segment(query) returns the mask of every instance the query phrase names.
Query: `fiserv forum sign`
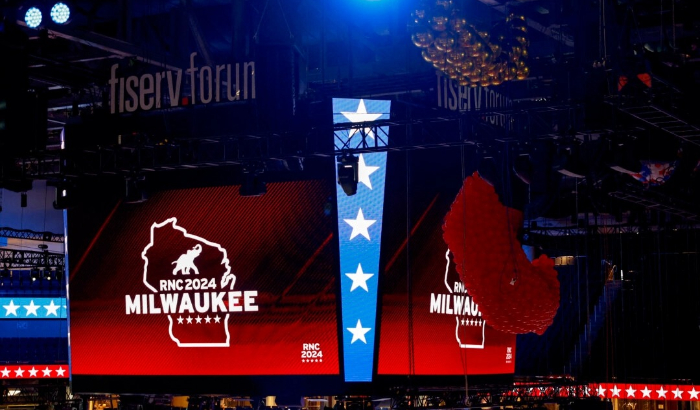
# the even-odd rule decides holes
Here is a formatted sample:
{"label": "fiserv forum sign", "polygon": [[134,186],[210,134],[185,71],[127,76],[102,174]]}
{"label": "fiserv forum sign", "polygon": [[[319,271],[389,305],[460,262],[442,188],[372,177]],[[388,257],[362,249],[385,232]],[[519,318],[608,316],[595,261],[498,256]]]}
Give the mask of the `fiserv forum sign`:
{"label": "fiserv forum sign", "polygon": [[[112,65],[109,83],[110,91],[110,110],[112,114],[164,108],[171,108],[186,105],[239,101],[256,98],[255,78],[255,62],[251,61],[243,63],[195,66],[195,59],[197,53],[190,53],[190,65],[186,70],[178,69],[123,77],[118,76],[119,63]],[[183,77],[189,80],[189,94],[185,95],[183,89]]]}

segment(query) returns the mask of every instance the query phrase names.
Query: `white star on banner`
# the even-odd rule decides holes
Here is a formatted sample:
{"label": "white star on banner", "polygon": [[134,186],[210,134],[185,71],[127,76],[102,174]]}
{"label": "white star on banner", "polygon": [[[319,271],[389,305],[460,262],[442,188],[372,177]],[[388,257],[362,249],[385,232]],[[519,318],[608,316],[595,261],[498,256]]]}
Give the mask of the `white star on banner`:
{"label": "white star on banner", "polygon": [[700,394],[700,391],[696,391],[693,386],[691,391],[687,392],[690,394],[690,398],[693,399],[698,399],[698,394]]}
{"label": "white star on banner", "polygon": [[187,322],[187,324],[191,324],[193,319],[191,318],[193,317],[188,316],[186,320]]}
{"label": "white star on banner", "polygon": [[620,393],[621,389],[620,389],[615,385],[614,385],[612,390],[611,388],[612,396],[612,397],[616,397],[614,396],[620,397]]}
{"label": "white star on banner", "polygon": [[63,377],[66,370],[61,367],[60,366],[58,370],[56,370],[58,376]]}
{"label": "white star on banner", "polygon": [[26,315],[27,317],[32,314],[35,316],[37,316],[37,310],[40,306],[39,305],[35,305],[33,300],[30,300],[30,304],[29,305],[25,305],[23,306],[27,311]]}
{"label": "white star on banner", "polygon": [[198,315],[196,319],[196,323],[199,324],[202,322],[202,318]]}
{"label": "white star on banner", "polygon": [[359,154],[358,165],[358,182],[365,184],[366,188],[372,189],[371,178],[370,180],[370,175],[376,171],[381,167],[377,166],[372,166],[366,165],[363,154]]}
{"label": "white star on banner", "polygon": [[207,315],[205,318],[205,322],[208,323],[212,322],[211,321],[211,318]]}
{"label": "white star on banner", "polygon": [[367,286],[367,280],[375,274],[368,273],[364,273],[362,269],[361,264],[358,264],[357,271],[354,273],[346,273],[345,275],[352,280],[352,283],[350,291],[354,291],[356,288],[360,287],[364,289],[367,293],[369,290]]}
{"label": "white star on banner", "polygon": [[634,398],[636,390],[630,385],[628,389],[626,389],[627,394],[627,398]]}
{"label": "white star on banner", "polygon": [[682,399],[683,390],[682,392],[677,386],[676,388],[673,392],[675,400],[676,399]]}
{"label": "white star on banner", "polygon": [[19,367],[17,367],[19,368],[15,370],[16,376],[17,377],[23,377],[24,370]]}
{"label": "white star on banner", "polygon": [[658,398],[665,398],[668,391],[666,390],[664,390],[663,386],[660,386],[659,390],[656,391],[657,395],[658,393]]}
{"label": "white star on banner", "polygon": [[[366,107],[363,99],[361,99],[359,103],[358,108],[356,112],[341,112],[342,115],[346,117],[349,121],[353,123],[374,121],[380,117],[383,113],[367,113]],[[371,138],[375,138],[374,137],[371,127],[363,128],[364,134]],[[348,139],[352,138],[353,135],[358,132],[358,129],[350,129],[348,135]]]}
{"label": "white star on banner", "polygon": [[34,368],[33,366],[31,370],[29,370],[30,376],[31,377],[36,377],[37,375],[38,370]]}
{"label": "white star on banner", "polygon": [[365,336],[366,333],[372,329],[370,328],[363,328],[361,324],[361,321],[358,319],[356,326],[357,327],[351,328],[347,328],[348,331],[352,333],[353,336],[351,342],[352,345],[355,341],[360,340],[364,343],[366,344],[367,342]]}
{"label": "white star on banner", "polygon": [[376,220],[365,219],[361,208],[360,208],[357,215],[356,219],[344,219],[344,221],[352,227],[352,231],[350,237],[350,241],[358,235],[364,236],[367,240],[371,240],[369,235],[368,228],[376,222]]}
{"label": "white star on banner", "polygon": [[5,316],[9,316],[11,314],[15,316],[16,317],[17,316],[17,312],[16,312],[19,307],[19,305],[15,305],[13,301],[14,300],[10,300],[10,304],[8,305],[3,305],[3,309],[4,307],[6,309],[6,313]]}
{"label": "white star on banner", "polygon": [[0,371],[2,374],[3,379],[4,377],[8,377],[9,378],[10,369],[9,371],[7,368],[6,366],[2,371]]}
{"label": "white star on banner", "polygon": [[50,377],[51,375],[51,369],[48,368],[48,365],[43,371],[42,369],[43,375],[43,377]]}
{"label": "white star on banner", "polygon": [[604,396],[605,394],[606,389],[603,388],[602,385],[599,385],[597,390],[597,394],[600,396]]}
{"label": "white star on banner", "polygon": [[184,321],[184,317],[183,319],[180,315],[177,320],[178,324],[182,324]]}
{"label": "white star on banner", "polygon": [[221,319],[218,315],[214,318],[215,322],[216,323],[220,323],[220,319]]}
{"label": "white star on banner", "polygon": [[641,391],[643,395],[642,397],[646,397],[651,398],[650,396],[651,390],[650,391],[646,385],[645,388],[641,390]]}
{"label": "white star on banner", "polygon": [[57,311],[61,306],[59,305],[54,304],[53,298],[48,305],[42,306],[47,309],[47,315],[46,313],[47,318],[50,315],[58,316]]}

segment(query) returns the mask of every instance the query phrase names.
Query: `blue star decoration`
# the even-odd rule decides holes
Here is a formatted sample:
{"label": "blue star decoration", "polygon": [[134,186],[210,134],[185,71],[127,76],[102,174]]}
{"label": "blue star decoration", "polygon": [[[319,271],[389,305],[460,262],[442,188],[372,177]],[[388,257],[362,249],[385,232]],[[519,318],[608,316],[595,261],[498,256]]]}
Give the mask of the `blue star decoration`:
{"label": "blue star decoration", "polygon": [[[355,195],[347,196],[338,184],[336,190],[338,213],[338,224],[340,267],[341,305],[343,329],[344,375],[346,382],[372,381],[373,372],[377,298],[377,287],[379,276],[379,263],[386,174],[386,151],[358,154],[358,189]],[[334,123],[367,123],[390,118],[390,101],[355,99],[333,99]],[[349,144],[350,140],[359,137],[358,130],[367,138],[373,139],[379,148],[388,142],[388,127],[379,128],[383,138],[377,139],[372,126],[365,124],[361,127],[348,130],[345,141],[335,141],[337,150],[358,144]]]}

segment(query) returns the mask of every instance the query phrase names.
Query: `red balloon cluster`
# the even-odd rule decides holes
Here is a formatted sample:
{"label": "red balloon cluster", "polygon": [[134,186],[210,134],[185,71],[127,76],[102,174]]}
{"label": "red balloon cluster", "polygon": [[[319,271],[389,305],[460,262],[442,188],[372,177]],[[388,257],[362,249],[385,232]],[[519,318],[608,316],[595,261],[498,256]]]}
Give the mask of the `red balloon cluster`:
{"label": "red balloon cluster", "polygon": [[443,237],[453,255],[458,271],[467,291],[478,305],[483,317],[491,327],[504,332],[519,334],[532,332],[542,335],[551,324],[558,308],[560,298],[559,283],[553,260],[543,255],[531,262],[527,258],[517,238],[517,233],[523,222],[523,212],[502,205],[493,187],[475,173],[465,179],[463,186],[452,205],[443,225]]}

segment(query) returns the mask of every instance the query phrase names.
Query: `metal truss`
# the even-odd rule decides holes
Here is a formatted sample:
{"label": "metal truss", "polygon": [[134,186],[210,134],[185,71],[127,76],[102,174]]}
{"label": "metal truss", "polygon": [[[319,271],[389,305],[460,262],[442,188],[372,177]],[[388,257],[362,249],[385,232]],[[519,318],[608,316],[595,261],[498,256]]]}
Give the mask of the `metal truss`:
{"label": "metal truss", "polygon": [[64,235],[47,232],[38,232],[30,230],[19,230],[11,228],[5,227],[0,227],[0,237],[40,241],[45,242],[49,242],[64,243]]}
{"label": "metal truss", "polygon": [[[508,141],[530,140],[540,138],[552,139],[550,125],[554,117],[567,117],[563,113],[581,109],[576,106],[550,104],[526,109],[507,108],[478,111],[442,111],[428,115],[415,115],[405,114],[405,118],[382,120],[363,123],[341,123],[328,127],[311,125],[302,130],[283,132],[265,132],[253,134],[206,136],[173,141],[163,137],[135,134],[127,136],[117,144],[62,150],[46,151],[40,155],[18,159],[16,164],[31,178],[74,178],[86,175],[127,174],[137,171],[153,171],[212,167],[250,163],[256,161],[292,161],[298,163],[299,159],[319,157],[334,157],[346,152],[400,151],[468,145],[496,144]],[[491,124],[493,118],[508,118],[506,127]],[[335,145],[328,138],[331,133],[334,137]],[[388,131],[391,126],[392,138],[388,139]],[[353,138],[347,140],[348,133],[353,133]]]}
{"label": "metal truss", "polygon": [[0,409],[4,409],[17,408],[27,406],[48,406],[45,408],[51,408],[64,410],[77,409],[81,408],[81,400],[72,397],[65,382],[55,382],[43,381],[39,384],[35,383],[31,384],[23,380],[5,380],[1,386]]}
{"label": "metal truss", "polygon": [[61,254],[45,252],[31,251],[4,249],[0,249],[0,260],[2,264],[1,268],[6,268],[10,269],[19,268],[33,268],[37,267],[56,268],[63,268],[65,264],[65,255]]}
{"label": "metal truss", "polygon": [[413,391],[405,391],[392,399],[392,409],[409,409],[413,408],[422,409],[446,408],[459,409],[500,406],[529,407],[540,405],[545,403],[562,402],[579,399],[594,397],[588,384],[578,384],[569,382],[564,384],[552,383],[519,383],[509,386],[476,386],[467,392],[463,389],[447,388],[420,389]]}

